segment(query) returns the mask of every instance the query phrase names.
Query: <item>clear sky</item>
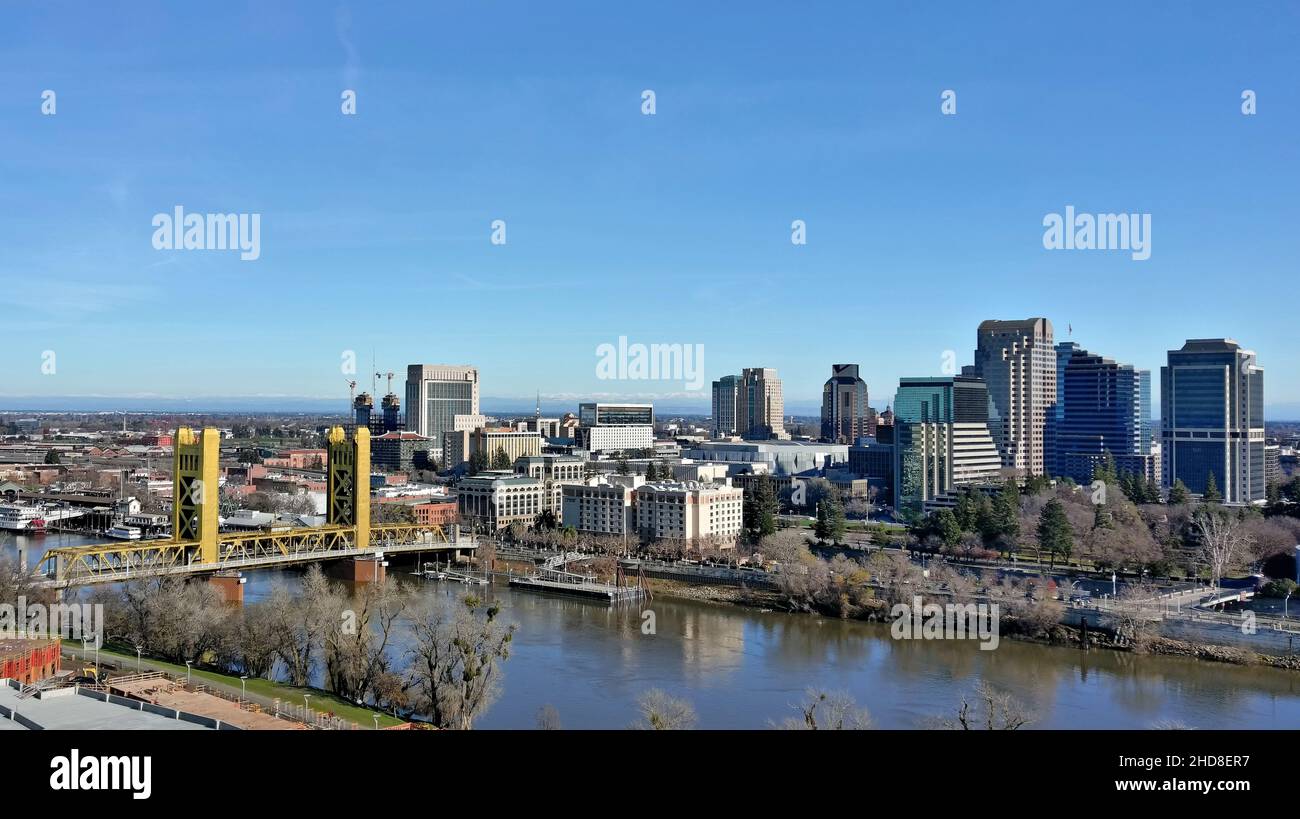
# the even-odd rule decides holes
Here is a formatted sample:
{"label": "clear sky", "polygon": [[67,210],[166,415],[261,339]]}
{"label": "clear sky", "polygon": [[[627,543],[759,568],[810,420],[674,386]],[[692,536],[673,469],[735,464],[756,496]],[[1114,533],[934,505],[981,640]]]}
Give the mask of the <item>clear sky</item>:
{"label": "clear sky", "polygon": [[[791,405],[815,401],[833,362],[860,362],[875,405],[891,400],[899,376],[938,374],[947,349],[968,364],[980,319],[1044,315],[1090,350],[1154,370],[1187,337],[1232,336],[1260,354],[1272,416],[1300,417],[1297,319],[1300,155],[1300,5],[1293,3],[739,3],[471,2],[6,3],[0,35],[0,403],[4,396],[347,396],[340,357],[355,350],[361,373],[419,362],[478,364],[484,396],[682,395],[682,382],[598,380],[596,347],[618,341],[704,345],[705,382],[747,366],[777,367]],[[180,205],[188,212],[260,213],[260,259],[242,262],[236,252],[155,250],[151,219]],[[1151,258],[1138,262],[1122,251],[1047,251],[1042,219],[1070,205],[1085,213],[1151,213]],[[806,220],[807,245],[791,244],[792,220]],[[957,115],[940,112],[944,89],[957,92]],[[342,90],[356,90],[356,115],[341,113]],[[1242,115],[1242,90],[1256,92],[1257,114]],[[506,221],[506,245],[490,242],[494,219]],[[56,92],[56,114],[41,114],[45,89]],[[655,115],[642,114],[643,90],[655,91]],[[45,350],[56,353],[54,374],[42,372]]]}

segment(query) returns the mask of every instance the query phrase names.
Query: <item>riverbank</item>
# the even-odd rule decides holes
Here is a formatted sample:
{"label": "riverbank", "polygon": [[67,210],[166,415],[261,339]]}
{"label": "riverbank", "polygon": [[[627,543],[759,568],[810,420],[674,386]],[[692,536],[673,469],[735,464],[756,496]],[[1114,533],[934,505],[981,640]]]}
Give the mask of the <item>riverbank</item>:
{"label": "riverbank", "polygon": [[[1282,656],[1264,654],[1239,647],[1197,643],[1160,636],[1152,636],[1138,646],[1119,638],[1112,629],[1093,627],[1086,630],[1062,622],[1049,629],[1026,630],[1014,619],[1004,618],[1000,636],[1018,641],[1059,648],[1084,648],[1095,648],[1131,654],[1148,654],[1179,657],[1240,666],[1263,666],[1300,672],[1300,655]],[[887,609],[884,603],[865,612],[863,616],[842,618],[830,612],[802,611],[790,608],[780,593],[725,586],[714,586],[655,579],[646,581],[653,594],[696,602],[764,610],[775,610],[789,615],[810,614],[822,617],[870,622],[888,622]]]}

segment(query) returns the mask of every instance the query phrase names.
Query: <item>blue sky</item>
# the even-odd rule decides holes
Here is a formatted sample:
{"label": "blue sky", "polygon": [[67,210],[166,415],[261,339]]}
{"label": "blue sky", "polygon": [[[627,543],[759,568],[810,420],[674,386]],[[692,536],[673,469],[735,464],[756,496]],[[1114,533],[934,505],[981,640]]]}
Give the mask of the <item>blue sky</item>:
{"label": "blue sky", "polygon": [[[0,33],[0,313],[0,407],[5,396],[344,396],[343,350],[396,371],[415,361],[478,364],[485,396],[659,395],[681,404],[682,383],[597,380],[595,348],[615,341],[704,344],[706,380],[750,366],[778,367],[791,405],[815,400],[833,362],[860,362],[875,405],[890,401],[900,375],[938,374],[946,349],[969,363],[979,320],[1044,315],[1092,351],[1154,369],[1187,337],[1232,336],[1259,353],[1273,412],[1300,403],[1296,316],[1300,105],[1300,12],[1294,3],[1176,4],[745,3],[470,3],[7,3]],[[1138,263],[1121,251],[1045,251],[1042,217],[1070,205],[1081,211],[1151,213],[1152,258]],[[232,252],[154,250],[152,217],[179,204],[190,212],[261,213],[261,258],[245,262]],[[342,89],[357,90],[357,115],[340,113]],[[1258,114],[1241,115],[1242,89],[1257,92]],[[807,245],[790,243],[791,220],[806,220]],[[957,91],[957,115],[940,113],[942,90]],[[42,90],[57,92],[57,114],[41,115]],[[507,244],[490,243],[492,220],[506,220]],[[656,91],[656,115],[641,114],[642,90]],[[55,374],[41,372],[43,351],[57,353]]]}

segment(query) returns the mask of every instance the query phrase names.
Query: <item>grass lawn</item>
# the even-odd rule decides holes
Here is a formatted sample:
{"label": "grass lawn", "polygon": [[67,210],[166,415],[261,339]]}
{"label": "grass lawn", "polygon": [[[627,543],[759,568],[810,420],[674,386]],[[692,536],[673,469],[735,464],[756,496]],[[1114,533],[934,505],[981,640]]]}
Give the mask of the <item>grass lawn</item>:
{"label": "grass lawn", "polygon": [[[319,689],[295,687],[259,678],[249,678],[246,683],[248,693],[270,698],[278,698],[287,703],[300,704],[304,702],[304,694],[310,695],[309,703],[312,710],[322,713],[332,713],[341,718],[355,722],[362,728],[373,726],[373,715],[379,713],[381,727],[400,725],[404,721],[388,715],[347,701],[330,692]],[[190,673],[193,678],[230,685],[238,689],[242,683],[238,677],[202,669],[194,668]],[[133,669],[136,659],[135,655],[103,648],[100,652],[102,656],[110,656],[121,661],[120,666],[125,671]],[[151,664],[184,677],[187,667],[153,658],[144,658]]]}

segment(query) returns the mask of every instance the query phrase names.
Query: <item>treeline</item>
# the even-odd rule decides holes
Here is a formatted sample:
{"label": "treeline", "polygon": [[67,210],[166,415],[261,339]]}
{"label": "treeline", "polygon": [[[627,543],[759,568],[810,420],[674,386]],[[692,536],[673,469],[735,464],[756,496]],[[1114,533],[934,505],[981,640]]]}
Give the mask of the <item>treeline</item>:
{"label": "treeline", "polygon": [[304,575],[298,591],[278,582],[265,600],[238,606],[224,605],[219,593],[208,584],[171,578],[129,581],[106,607],[106,640],[137,648],[148,656],[210,668],[226,674],[274,679],[300,688],[322,679],[322,687],[350,701],[365,702],[396,715],[418,715],[443,728],[468,729],[499,693],[501,662],[508,658],[515,627],[502,622],[498,608],[472,595],[457,601],[417,595],[395,580],[359,585],[354,592],[328,580],[314,564]]}

